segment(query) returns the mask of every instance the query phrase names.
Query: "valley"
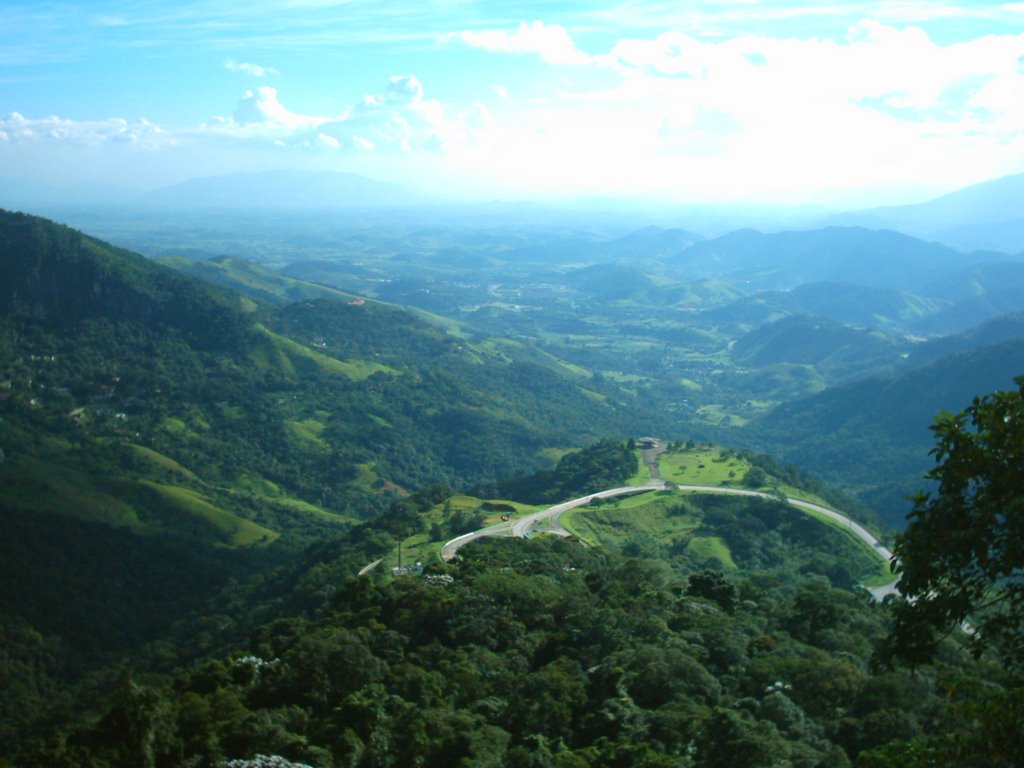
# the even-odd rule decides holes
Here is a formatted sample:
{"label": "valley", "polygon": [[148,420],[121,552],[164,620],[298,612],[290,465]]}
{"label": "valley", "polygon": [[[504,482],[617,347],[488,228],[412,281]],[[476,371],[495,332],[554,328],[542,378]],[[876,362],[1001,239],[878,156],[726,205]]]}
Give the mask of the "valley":
{"label": "valley", "polygon": [[[970,639],[959,635],[924,683],[875,667],[890,622],[891,548],[929,463],[931,418],[1012,383],[1024,360],[1024,309],[1017,286],[1022,254],[968,253],[889,232],[843,227],[775,234],[741,230],[715,236],[598,217],[499,216],[397,221],[383,211],[366,221],[299,213],[258,222],[226,213],[146,257],[42,218],[0,214],[0,564],[0,629],[10,650],[3,677],[0,753],[25,766],[221,764],[259,752],[308,765],[527,764],[545,754],[597,765],[650,751],[638,765],[711,764],[730,733],[743,734],[764,764],[778,754],[797,765],[846,765],[908,734],[932,735],[950,714],[941,693],[950,675],[1001,691],[1013,681],[968,653]],[[660,694],[645,680],[660,658],[674,665]],[[873,724],[897,712],[915,712],[898,733]],[[897,680],[893,703],[872,698],[886,680]],[[160,737],[133,742],[116,722]],[[822,668],[835,672],[838,690],[817,683]],[[166,235],[148,234],[134,221],[136,238],[152,245]],[[546,696],[556,719],[530,708]]]}
{"label": "valley", "polygon": [[[928,426],[935,412],[965,405],[976,392],[1011,386],[1022,352],[1012,345],[1024,336],[1024,256],[1021,252],[963,251],[895,232],[840,226],[778,232],[743,229],[704,236],[686,227],[684,210],[669,224],[643,226],[627,216],[603,216],[578,210],[496,208],[277,214],[264,223],[231,212],[208,222],[202,234],[155,223],[145,234],[111,221],[112,229],[169,266],[276,304],[316,297],[377,301],[413,309],[427,322],[498,356],[523,355],[579,382],[591,397],[630,402],[647,417],[632,422],[622,433],[692,437],[770,454],[849,491],[896,529],[906,513],[905,495],[927,469]],[[876,424],[892,425],[879,442]],[[198,248],[216,242],[216,252]]]}

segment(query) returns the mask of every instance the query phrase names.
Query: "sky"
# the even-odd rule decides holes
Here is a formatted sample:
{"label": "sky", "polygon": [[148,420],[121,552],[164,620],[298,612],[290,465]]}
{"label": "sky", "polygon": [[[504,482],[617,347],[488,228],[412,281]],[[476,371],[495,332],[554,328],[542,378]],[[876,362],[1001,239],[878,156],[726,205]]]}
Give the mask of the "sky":
{"label": "sky", "polygon": [[796,0],[495,2],[468,0],[283,0],[121,1],[0,0],[0,177],[61,186],[113,185],[149,189],[196,177],[272,169],[313,169],[356,173],[438,195],[482,199],[629,198],[686,202],[758,202],[864,206],[921,200],[979,181],[1024,171],[1024,3],[900,0],[823,4]]}

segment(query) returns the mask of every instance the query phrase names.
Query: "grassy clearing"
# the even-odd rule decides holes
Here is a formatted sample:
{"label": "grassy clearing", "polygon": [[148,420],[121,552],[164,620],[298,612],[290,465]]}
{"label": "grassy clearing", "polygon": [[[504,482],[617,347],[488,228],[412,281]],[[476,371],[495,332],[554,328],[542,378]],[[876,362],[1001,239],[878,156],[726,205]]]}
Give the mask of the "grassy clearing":
{"label": "grassy clearing", "polygon": [[153,466],[179,474],[188,479],[195,479],[196,477],[192,472],[171,458],[166,456],[147,447],[135,444],[130,444],[130,448],[134,454],[145,462]]}
{"label": "grassy clearing", "polygon": [[588,369],[562,359],[546,351],[529,347],[518,340],[499,337],[494,337],[482,341],[476,342],[472,345],[474,350],[485,357],[496,358],[504,362],[511,362],[517,359],[528,359],[540,365],[572,378],[581,379],[591,378],[592,374]]}
{"label": "grassy clearing", "polygon": [[657,491],[648,491],[643,493],[639,493],[634,495],[616,498],[606,503],[609,506],[624,510],[636,509],[657,501],[664,501],[672,495],[671,492]]}
{"label": "grassy clearing", "polygon": [[698,409],[697,416],[706,423],[716,425],[721,425],[742,427],[748,423],[749,419],[735,413],[726,410],[725,407],[719,404],[709,404]]}
{"label": "grassy clearing", "polygon": [[290,377],[295,376],[295,368],[288,356],[284,353],[282,344],[277,342],[282,338],[261,327],[264,334],[262,342],[251,349],[249,356],[250,360],[261,370],[276,371]]}
{"label": "grassy clearing", "polygon": [[225,544],[235,547],[241,547],[259,544],[269,544],[278,538],[278,534],[257,524],[218,507],[196,492],[185,488],[161,484],[150,481],[141,481],[135,485],[150,490],[157,497],[164,511],[174,514],[188,515],[203,521],[214,528],[220,535]]}
{"label": "grassy clearing", "polygon": [[261,501],[269,505],[312,516],[334,523],[346,522],[354,519],[349,517],[333,513],[302,500],[285,495],[278,485],[267,479],[250,472],[245,472],[232,482],[232,491]]}
{"label": "grassy clearing", "polygon": [[565,512],[560,518],[560,522],[569,530],[579,530],[598,540],[602,538],[601,527],[619,531],[628,530],[654,535],[662,535],[667,531],[692,530],[699,526],[701,520],[692,514],[680,512],[681,497],[677,494],[663,494],[651,492],[613,500],[602,504],[579,507]]}
{"label": "grassy clearing", "polygon": [[620,504],[608,504],[578,508],[565,513],[561,518],[562,526],[591,546],[599,546],[618,552],[661,550],[661,556],[671,556],[671,552],[683,551],[699,559],[715,558],[726,568],[735,569],[736,565],[725,542],[717,537],[695,535],[701,524],[701,516],[682,506],[683,497],[679,494],[663,494],[658,493],[627,498]]}
{"label": "grassy clearing", "polygon": [[[442,562],[440,553],[444,542],[432,541],[428,533],[421,533],[403,540],[401,550],[401,564],[410,564],[419,562],[425,565]],[[383,557],[382,567],[390,568],[399,565],[398,551],[397,547]]]}
{"label": "grassy clearing", "polygon": [[164,430],[172,434],[190,436],[194,435],[184,420],[176,417],[167,417],[162,421],[161,426]]}
{"label": "grassy clearing", "polygon": [[681,484],[719,486],[725,483],[738,486],[750,466],[748,462],[736,456],[723,456],[722,451],[716,448],[705,448],[679,453],[665,453],[660,456],[659,467],[662,478],[666,481]]}
{"label": "grassy clearing", "polygon": [[732,557],[728,546],[725,541],[716,536],[693,536],[689,541],[686,548],[687,554],[698,559],[714,559],[721,563],[724,567],[730,570],[737,570],[738,568]]}
{"label": "grassy clearing", "polygon": [[0,484],[3,488],[4,499],[14,508],[99,522],[116,527],[125,527],[141,532],[146,528],[134,507],[117,493],[109,493],[98,478],[65,466],[26,455],[11,457],[0,468]]}
{"label": "grassy clearing", "polygon": [[320,437],[325,427],[323,423],[315,419],[306,419],[304,420],[287,420],[284,424],[287,433],[290,438],[297,446],[306,451],[320,453],[329,453],[330,445]]}
{"label": "grassy clearing", "polygon": [[256,474],[251,472],[244,472],[233,481],[233,487],[240,492],[252,495],[273,499],[280,497],[282,493],[280,487],[271,481]]}
{"label": "grassy clearing", "polygon": [[[821,497],[799,488],[786,484],[781,484],[776,487],[786,496],[820,505],[827,508],[832,508],[831,504]],[[810,512],[810,511],[801,508],[801,511]]]}
{"label": "grassy clearing", "polygon": [[470,335],[462,326],[458,321],[438,315],[422,309],[410,306],[389,303],[377,300],[371,302],[383,306],[396,307],[417,317],[434,326],[442,329],[452,335],[462,339],[468,339]]}
{"label": "grassy clearing", "polygon": [[356,466],[358,474],[351,484],[355,487],[366,492],[372,492],[376,491],[380,484],[380,478],[376,471],[374,462],[359,463]]}
{"label": "grassy clearing", "polygon": [[539,450],[536,455],[540,458],[549,463],[551,467],[555,467],[561,458],[573,449],[567,448],[556,448],[550,447]]}
{"label": "grassy clearing", "polygon": [[396,375],[400,374],[397,370],[375,362],[363,360],[339,360],[311,349],[304,345],[275,333],[261,326],[260,329],[267,342],[252,353],[253,361],[260,367],[278,370],[287,375],[294,376],[298,367],[312,366],[328,372],[342,375],[354,380],[363,380],[379,372],[384,372]]}
{"label": "grassy clearing", "polygon": [[898,577],[894,574],[888,566],[884,566],[883,572],[881,572],[877,575],[863,580],[862,584],[867,587],[877,587],[886,586],[895,582]]}
{"label": "grassy clearing", "polygon": [[645,485],[651,481],[650,469],[645,462],[644,464],[642,452],[639,450],[634,451],[638,464],[638,469],[626,482],[627,485]]}
{"label": "grassy clearing", "polygon": [[270,503],[304,514],[319,518],[328,522],[337,523],[349,522],[355,519],[350,517],[330,512],[307,502],[290,497],[283,498],[274,498],[269,500]]}
{"label": "grassy clearing", "polygon": [[[503,508],[510,508],[514,511],[508,512],[511,518],[516,518],[542,508],[537,506],[501,499],[483,499],[463,494],[456,494],[445,502],[434,507],[427,513],[427,521],[432,522],[446,522],[446,508],[451,515],[461,512],[475,512],[479,510],[485,517],[486,525],[490,525],[500,522],[504,513]],[[492,510],[482,510],[481,507],[486,504],[496,507]]]}

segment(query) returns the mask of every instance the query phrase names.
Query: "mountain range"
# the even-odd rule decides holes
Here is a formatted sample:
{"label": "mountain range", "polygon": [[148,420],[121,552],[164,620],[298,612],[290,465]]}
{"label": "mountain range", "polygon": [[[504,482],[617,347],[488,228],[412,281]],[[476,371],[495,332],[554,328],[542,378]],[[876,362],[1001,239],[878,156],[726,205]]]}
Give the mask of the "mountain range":
{"label": "mountain range", "polygon": [[[0,630],[6,653],[0,676],[0,754],[26,766],[223,764],[231,759],[325,766],[337,763],[447,765],[458,759],[543,765],[555,749],[563,760],[652,765],[698,756],[704,766],[775,761],[840,765],[880,744],[938,730],[948,688],[870,666],[889,614],[848,591],[879,568],[877,555],[811,516],[769,499],[694,496],[667,489],[613,504],[592,498],[575,530],[592,545],[511,540],[477,545],[452,565],[429,559],[442,541],[531,506],[646,478],[629,434],[661,434],[671,482],[763,487],[766,493],[800,493],[873,521],[855,499],[807,478],[806,469],[859,495],[896,526],[926,464],[932,415],[1011,382],[1024,358],[1022,314],[1002,315],[960,334],[920,342],[897,330],[980,299],[994,312],[1014,306],[1015,260],[993,263],[898,235],[848,228],[775,235],[745,232],[712,240],[643,230],[623,252],[654,243],[645,260],[608,258],[617,246],[598,245],[592,263],[560,262],[502,232],[354,239],[341,259],[296,262],[284,271],[233,256],[151,259],[33,215],[0,212]],[[957,650],[949,668],[975,690],[1001,684],[997,666],[973,665]],[[563,257],[579,258],[588,239],[560,237]],[[403,550],[427,561],[398,571]],[[874,275],[874,286],[827,281]],[[756,278],[745,289],[734,280],[746,269]]]}
{"label": "mountain range", "polygon": [[1015,174],[979,183],[919,204],[884,207],[838,215],[829,219],[832,223],[898,230],[917,237],[940,242],[962,250],[992,250],[1014,253],[1024,252],[1024,215],[1019,201],[1024,197],[1024,174]]}
{"label": "mountain range", "polygon": [[104,219],[126,211],[141,214],[155,207],[164,218],[179,210],[339,211],[401,209],[408,213],[422,207],[441,216],[477,217],[481,222],[519,219],[524,223],[577,222],[584,226],[607,225],[612,222],[622,229],[631,221],[687,222],[681,230],[678,224],[624,235],[609,251],[619,257],[646,257],[748,226],[767,231],[812,229],[834,226],[888,229],[964,251],[993,251],[1009,254],[1024,253],[1024,220],[1018,202],[1024,194],[1024,173],[985,181],[921,203],[833,213],[814,208],[727,206],[660,206],[655,213],[640,213],[635,204],[608,202],[595,206],[584,201],[556,208],[510,203],[439,202],[420,192],[350,173],[298,170],[276,170],[192,179],[152,190],[62,187],[0,176],[0,207],[41,211],[88,224],[88,209],[102,210]]}

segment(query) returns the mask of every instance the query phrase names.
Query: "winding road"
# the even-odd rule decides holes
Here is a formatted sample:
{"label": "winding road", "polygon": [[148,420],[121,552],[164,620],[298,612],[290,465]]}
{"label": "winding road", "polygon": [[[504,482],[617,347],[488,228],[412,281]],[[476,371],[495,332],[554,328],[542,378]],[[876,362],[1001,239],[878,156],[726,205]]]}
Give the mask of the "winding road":
{"label": "winding road", "polygon": [[531,513],[515,520],[498,523],[457,537],[447,542],[441,550],[441,559],[448,561],[454,558],[460,548],[477,539],[488,536],[529,538],[532,531],[542,523],[547,523],[548,527],[545,532],[563,536],[571,535],[557,522],[560,515],[569,510],[589,503],[596,498],[608,498],[631,495],[664,488],[665,484],[661,481],[654,481],[642,486],[627,486],[601,491],[555,505],[546,509]]}
{"label": "winding road", "polygon": [[[571,535],[559,524],[559,517],[568,510],[588,504],[597,498],[604,499],[638,494],[666,488],[666,483],[652,472],[653,479],[645,485],[614,488],[594,493],[549,507],[514,520],[499,523],[456,537],[445,543],[441,551],[443,561],[451,561],[462,547],[477,539],[489,536],[527,538],[536,530],[562,536]],[[872,533],[846,515],[818,504],[791,497],[785,497],[785,501],[795,507],[816,513],[832,519],[869,546],[880,559],[887,563],[891,562],[893,555]],[[768,499],[778,499],[775,495],[761,491],[718,486],[676,485],[673,489],[702,493],[711,493],[757,497]],[[892,583],[877,587],[865,587],[878,602],[898,591],[898,579]]]}

